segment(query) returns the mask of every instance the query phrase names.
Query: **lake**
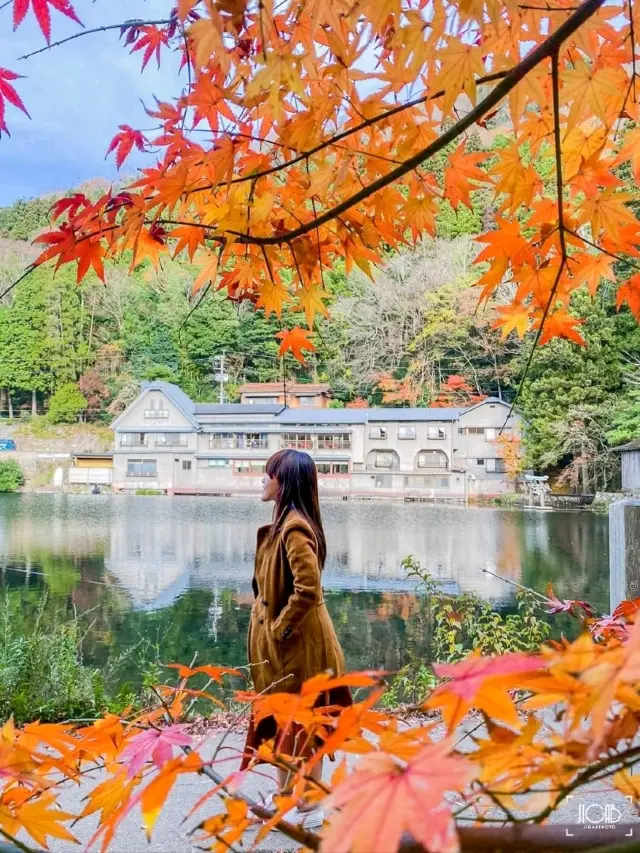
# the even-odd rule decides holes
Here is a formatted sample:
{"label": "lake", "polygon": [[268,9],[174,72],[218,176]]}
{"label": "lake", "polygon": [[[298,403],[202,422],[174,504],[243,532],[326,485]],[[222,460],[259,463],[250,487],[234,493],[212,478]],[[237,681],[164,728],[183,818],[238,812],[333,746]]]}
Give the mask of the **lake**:
{"label": "lake", "polygon": [[[35,618],[46,590],[46,616],[77,614],[88,620],[83,650],[86,662],[102,667],[120,667],[120,680],[128,678],[143,658],[189,663],[196,651],[200,662],[240,665],[245,662],[245,639],[252,597],[251,582],[256,527],[268,521],[270,509],[256,499],[37,494],[0,496],[0,582],[23,619]],[[426,504],[327,501],[322,505],[329,550],[324,578],[325,595],[351,668],[384,667],[393,671],[421,654],[421,638],[418,626],[415,581],[407,578],[400,561],[410,554],[452,594],[474,592],[501,607],[513,606],[515,588],[507,580],[542,591],[550,580],[561,597],[588,599],[600,612],[609,609],[608,516],[590,512],[543,512]]]}

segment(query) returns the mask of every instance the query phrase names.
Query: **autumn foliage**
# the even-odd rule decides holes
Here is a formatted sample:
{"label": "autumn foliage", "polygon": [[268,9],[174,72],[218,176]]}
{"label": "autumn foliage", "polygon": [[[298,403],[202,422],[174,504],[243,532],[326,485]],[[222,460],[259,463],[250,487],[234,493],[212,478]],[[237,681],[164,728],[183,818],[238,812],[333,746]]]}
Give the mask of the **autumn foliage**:
{"label": "autumn foliage", "polygon": [[[105,260],[126,254],[134,267],[146,261],[157,265],[166,254],[187,256],[198,268],[193,289],[213,288],[279,315],[285,303],[300,314],[301,324],[281,333],[281,350],[301,358],[314,347],[310,334],[317,314],[326,312],[325,272],[339,258],[369,273],[388,251],[435,232],[435,215],[445,199],[454,209],[471,204],[471,193],[481,188],[492,194],[495,217],[490,231],[479,236],[478,273],[481,299],[493,298],[505,281],[511,285],[512,300],[497,307],[502,333],[535,331],[540,344],[561,336],[581,345],[580,322],[569,312],[572,291],[585,284],[593,294],[603,281],[613,281],[615,260],[623,258],[632,272],[618,291],[618,301],[640,316],[639,231],[635,191],[623,186],[621,169],[640,174],[636,57],[637,3],[596,0],[519,3],[515,0],[312,0],[260,0],[180,0],[161,21],[123,21],[119,34],[126,50],[140,55],[142,68],[174,51],[180,56],[182,78],[175,99],[147,108],[153,131],[121,125],[107,149],[122,167],[132,150],[160,152],[131,185],[108,192],[95,201],[79,194],[53,208],[54,228],[38,239],[44,248],[35,263],[76,264],[79,281],[91,269],[102,278]],[[32,10],[48,43],[51,39],[51,13],[79,20],[71,0],[12,0],[14,27]],[[496,153],[468,152],[465,132],[473,128],[504,129],[510,142]],[[16,72],[0,68],[0,130],[7,131],[6,108],[26,109],[19,96]],[[430,168],[435,154],[444,155],[444,168]]]}
{"label": "autumn foliage", "polygon": [[[0,732],[0,830],[7,838],[25,833],[42,846],[51,838],[73,841],[73,824],[97,815],[100,821],[90,844],[107,851],[124,818],[138,810],[149,838],[176,780],[187,775],[207,776],[211,784],[192,811],[199,816],[192,841],[207,849],[224,851],[250,833],[256,844],[275,828],[309,848],[339,853],[392,853],[400,848],[405,833],[432,853],[455,853],[487,825],[509,823],[518,811],[530,825],[542,824],[583,787],[598,779],[601,791],[616,791],[636,803],[640,790],[630,768],[638,758],[640,663],[639,600],[623,602],[612,615],[595,620],[586,602],[563,601],[549,588],[545,597],[549,612],[565,612],[583,619],[584,631],[575,642],[548,643],[536,654],[513,653],[487,658],[475,653],[458,663],[433,666],[441,683],[412,710],[430,715],[410,721],[376,707],[385,690],[385,673],[352,673],[339,679],[323,673],[304,684],[299,694],[236,692],[242,709],[233,726],[251,709],[257,720],[273,715],[284,734],[293,725],[320,744],[315,756],[305,761],[281,752],[278,741],[263,744],[256,759],[262,761],[239,773],[218,756],[226,735],[206,760],[186,725],[195,699],[217,703],[209,685],[243,674],[223,667],[173,665],[177,681],[157,687],[157,705],[126,718],[109,715],[89,725],[31,723],[18,731],[10,720]],[[269,808],[242,793],[251,774],[264,781],[264,763],[292,772],[291,793],[278,796]],[[329,817],[318,834],[286,821],[288,811],[301,799],[322,804]],[[58,809],[57,800],[64,788],[86,778],[91,770],[102,769],[77,816]],[[315,703],[323,692],[347,684],[356,692],[356,704],[337,715]],[[315,762],[335,753],[340,758],[328,780],[315,784],[310,774]],[[206,677],[207,687],[194,689],[193,678]]]}

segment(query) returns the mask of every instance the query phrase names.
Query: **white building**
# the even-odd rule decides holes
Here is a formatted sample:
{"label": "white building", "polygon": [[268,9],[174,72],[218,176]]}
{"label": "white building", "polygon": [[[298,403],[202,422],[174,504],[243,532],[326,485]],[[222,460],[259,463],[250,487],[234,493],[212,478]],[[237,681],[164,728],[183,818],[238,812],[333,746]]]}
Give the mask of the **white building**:
{"label": "white building", "polygon": [[496,438],[500,430],[520,430],[519,417],[509,415],[509,405],[491,398],[469,408],[385,408],[371,409],[286,408],[279,404],[196,404],[176,385],[159,381],[146,384],[137,400],[113,423],[115,446],[113,457],[113,488],[120,491],[159,490],[174,494],[231,494],[259,492],[267,458],[282,447],[308,451],[317,465],[321,491],[338,495],[412,497],[464,499],[465,495],[497,495],[510,488]]}

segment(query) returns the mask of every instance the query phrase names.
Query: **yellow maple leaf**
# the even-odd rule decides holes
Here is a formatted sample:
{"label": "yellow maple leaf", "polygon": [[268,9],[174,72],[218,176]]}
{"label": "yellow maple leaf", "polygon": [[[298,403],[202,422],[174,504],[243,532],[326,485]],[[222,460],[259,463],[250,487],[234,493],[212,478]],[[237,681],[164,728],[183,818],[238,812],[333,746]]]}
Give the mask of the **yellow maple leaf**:
{"label": "yellow maple leaf", "polygon": [[320,313],[327,317],[328,311],[324,301],[330,296],[325,290],[318,286],[311,285],[300,288],[296,293],[296,297],[305,314],[307,325],[311,328],[314,323],[316,312]]}
{"label": "yellow maple leaf", "polygon": [[273,280],[269,279],[261,283],[258,291],[259,295],[256,306],[264,308],[265,314],[268,318],[274,312],[278,318],[281,316],[283,306],[289,297],[288,291],[286,287],[280,279]]}
{"label": "yellow maple leaf", "polygon": [[485,72],[480,47],[455,39],[449,39],[447,47],[439,51],[437,57],[440,63],[440,68],[434,83],[434,90],[444,90],[443,103],[443,116],[448,116],[458,96],[464,91],[474,106],[476,101],[476,76],[482,76]]}
{"label": "yellow maple leaf", "polygon": [[589,107],[606,127],[617,117],[624,96],[626,75],[622,69],[600,68],[587,64],[581,57],[577,56],[574,63],[575,67],[564,71],[560,75],[563,85],[561,89],[561,99],[564,104],[570,104],[568,120],[568,127],[572,128]]}
{"label": "yellow maple leaf", "polygon": [[612,188],[608,188],[592,197],[586,198],[578,209],[578,226],[590,222],[593,240],[597,240],[603,230],[608,234],[615,234],[616,230],[626,225],[637,223],[636,217],[631,209],[626,206],[627,202],[634,200],[635,196],[628,192],[617,192]]}
{"label": "yellow maple leaf", "polygon": [[526,306],[519,302],[516,302],[511,305],[499,306],[496,309],[500,315],[499,319],[495,321],[494,328],[501,328],[501,338],[504,339],[509,335],[511,331],[516,331],[519,337],[522,338],[528,330],[530,318],[529,312]]}

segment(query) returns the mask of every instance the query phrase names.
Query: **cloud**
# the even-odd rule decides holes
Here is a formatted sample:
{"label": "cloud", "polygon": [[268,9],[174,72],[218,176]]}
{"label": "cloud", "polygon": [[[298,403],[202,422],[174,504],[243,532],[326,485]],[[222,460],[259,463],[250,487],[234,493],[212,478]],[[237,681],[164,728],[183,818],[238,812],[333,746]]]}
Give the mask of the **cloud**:
{"label": "cloud", "polygon": [[[0,139],[0,205],[9,204],[21,197],[30,197],[68,188],[95,177],[114,179],[117,175],[112,157],[105,163],[104,154],[119,125],[125,123],[138,127],[149,127],[149,121],[140,102],[153,103],[153,95],[166,99],[178,94],[183,83],[177,76],[178,58],[167,54],[159,71],[151,61],[142,75],[140,53],[131,55],[118,39],[119,31],[91,34],[23,61],[19,57],[44,45],[44,39],[31,15],[15,34],[10,31],[10,8],[0,10],[0,65],[28,76],[16,84],[33,120],[10,107],[7,118],[12,137]],[[104,4],[75,0],[76,10],[87,29],[137,18],[148,20],[165,17],[173,4],[170,0],[114,0]],[[79,31],[77,26],[53,10],[52,19],[53,41],[60,39]],[[142,154],[127,163],[128,170],[146,161]]]}

